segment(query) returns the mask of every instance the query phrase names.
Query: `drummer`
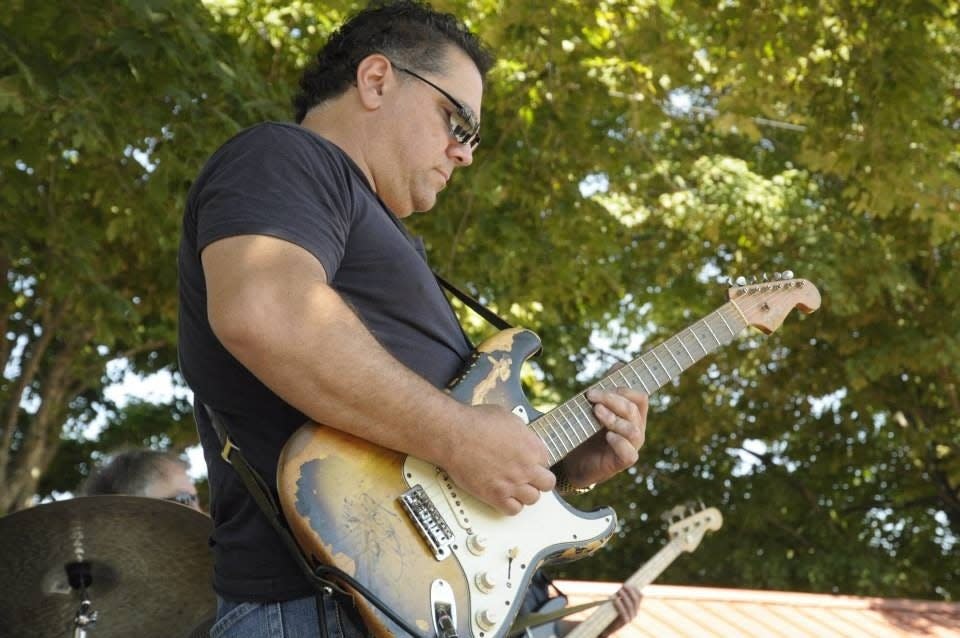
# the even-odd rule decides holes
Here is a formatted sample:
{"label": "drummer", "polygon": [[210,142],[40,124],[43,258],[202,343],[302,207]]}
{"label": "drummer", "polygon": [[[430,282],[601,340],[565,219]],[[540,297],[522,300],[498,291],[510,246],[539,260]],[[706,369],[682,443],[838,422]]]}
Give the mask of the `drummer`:
{"label": "drummer", "polygon": [[114,454],[108,462],[93,472],[84,483],[80,490],[83,495],[114,494],[135,495],[174,501],[200,511],[197,489],[187,473],[189,466],[185,461],[172,453],[148,449],[131,449]]}

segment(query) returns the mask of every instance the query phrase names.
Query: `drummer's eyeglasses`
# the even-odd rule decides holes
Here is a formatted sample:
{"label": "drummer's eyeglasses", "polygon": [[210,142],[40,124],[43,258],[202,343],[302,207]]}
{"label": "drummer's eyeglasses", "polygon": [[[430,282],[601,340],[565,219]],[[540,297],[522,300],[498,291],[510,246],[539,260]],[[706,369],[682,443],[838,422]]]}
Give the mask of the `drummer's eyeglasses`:
{"label": "drummer's eyeglasses", "polygon": [[450,134],[460,144],[467,144],[471,150],[476,148],[480,141],[480,124],[473,111],[436,84],[419,74],[409,69],[393,64],[394,68],[418,79],[430,86],[451,102],[455,110],[450,112],[448,125]]}
{"label": "drummer's eyeglasses", "polygon": [[180,492],[173,496],[165,498],[164,500],[172,501],[190,507],[195,507],[198,503],[198,495],[186,492]]}

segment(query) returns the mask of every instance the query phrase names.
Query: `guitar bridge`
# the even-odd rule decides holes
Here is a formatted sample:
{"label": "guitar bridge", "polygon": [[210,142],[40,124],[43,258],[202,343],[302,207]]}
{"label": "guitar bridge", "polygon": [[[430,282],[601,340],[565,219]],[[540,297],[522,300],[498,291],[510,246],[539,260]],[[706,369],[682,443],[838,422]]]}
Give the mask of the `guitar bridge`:
{"label": "guitar bridge", "polygon": [[422,536],[437,560],[442,560],[451,555],[450,545],[455,541],[453,532],[424,490],[421,485],[416,485],[399,497],[400,502]]}

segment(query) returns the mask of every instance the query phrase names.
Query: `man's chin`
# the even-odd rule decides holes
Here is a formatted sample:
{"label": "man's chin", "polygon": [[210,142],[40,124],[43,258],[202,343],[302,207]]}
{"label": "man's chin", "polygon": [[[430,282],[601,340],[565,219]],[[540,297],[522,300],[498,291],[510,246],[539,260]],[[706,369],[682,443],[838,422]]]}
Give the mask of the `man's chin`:
{"label": "man's chin", "polygon": [[411,213],[422,213],[430,211],[436,204],[437,200],[436,193],[432,197],[428,196],[420,198],[413,202]]}

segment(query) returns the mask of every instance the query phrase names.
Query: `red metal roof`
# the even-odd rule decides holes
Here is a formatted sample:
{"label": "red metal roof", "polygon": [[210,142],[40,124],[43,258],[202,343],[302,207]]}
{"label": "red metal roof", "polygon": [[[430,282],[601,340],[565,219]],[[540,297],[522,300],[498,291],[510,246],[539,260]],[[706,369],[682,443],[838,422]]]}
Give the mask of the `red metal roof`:
{"label": "red metal roof", "polygon": [[[920,637],[931,638],[960,638],[960,603],[951,603],[901,599],[872,598],[772,591],[650,585],[642,590],[643,598],[637,619],[615,634],[620,638],[654,637],[659,638],[759,637],[768,638],[814,638],[831,637],[872,638]],[[567,595],[571,605],[611,597],[620,585],[615,583],[576,581],[557,581],[556,586]],[[581,619],[593,612],[589,610],[575,615],[570,619]]]}

